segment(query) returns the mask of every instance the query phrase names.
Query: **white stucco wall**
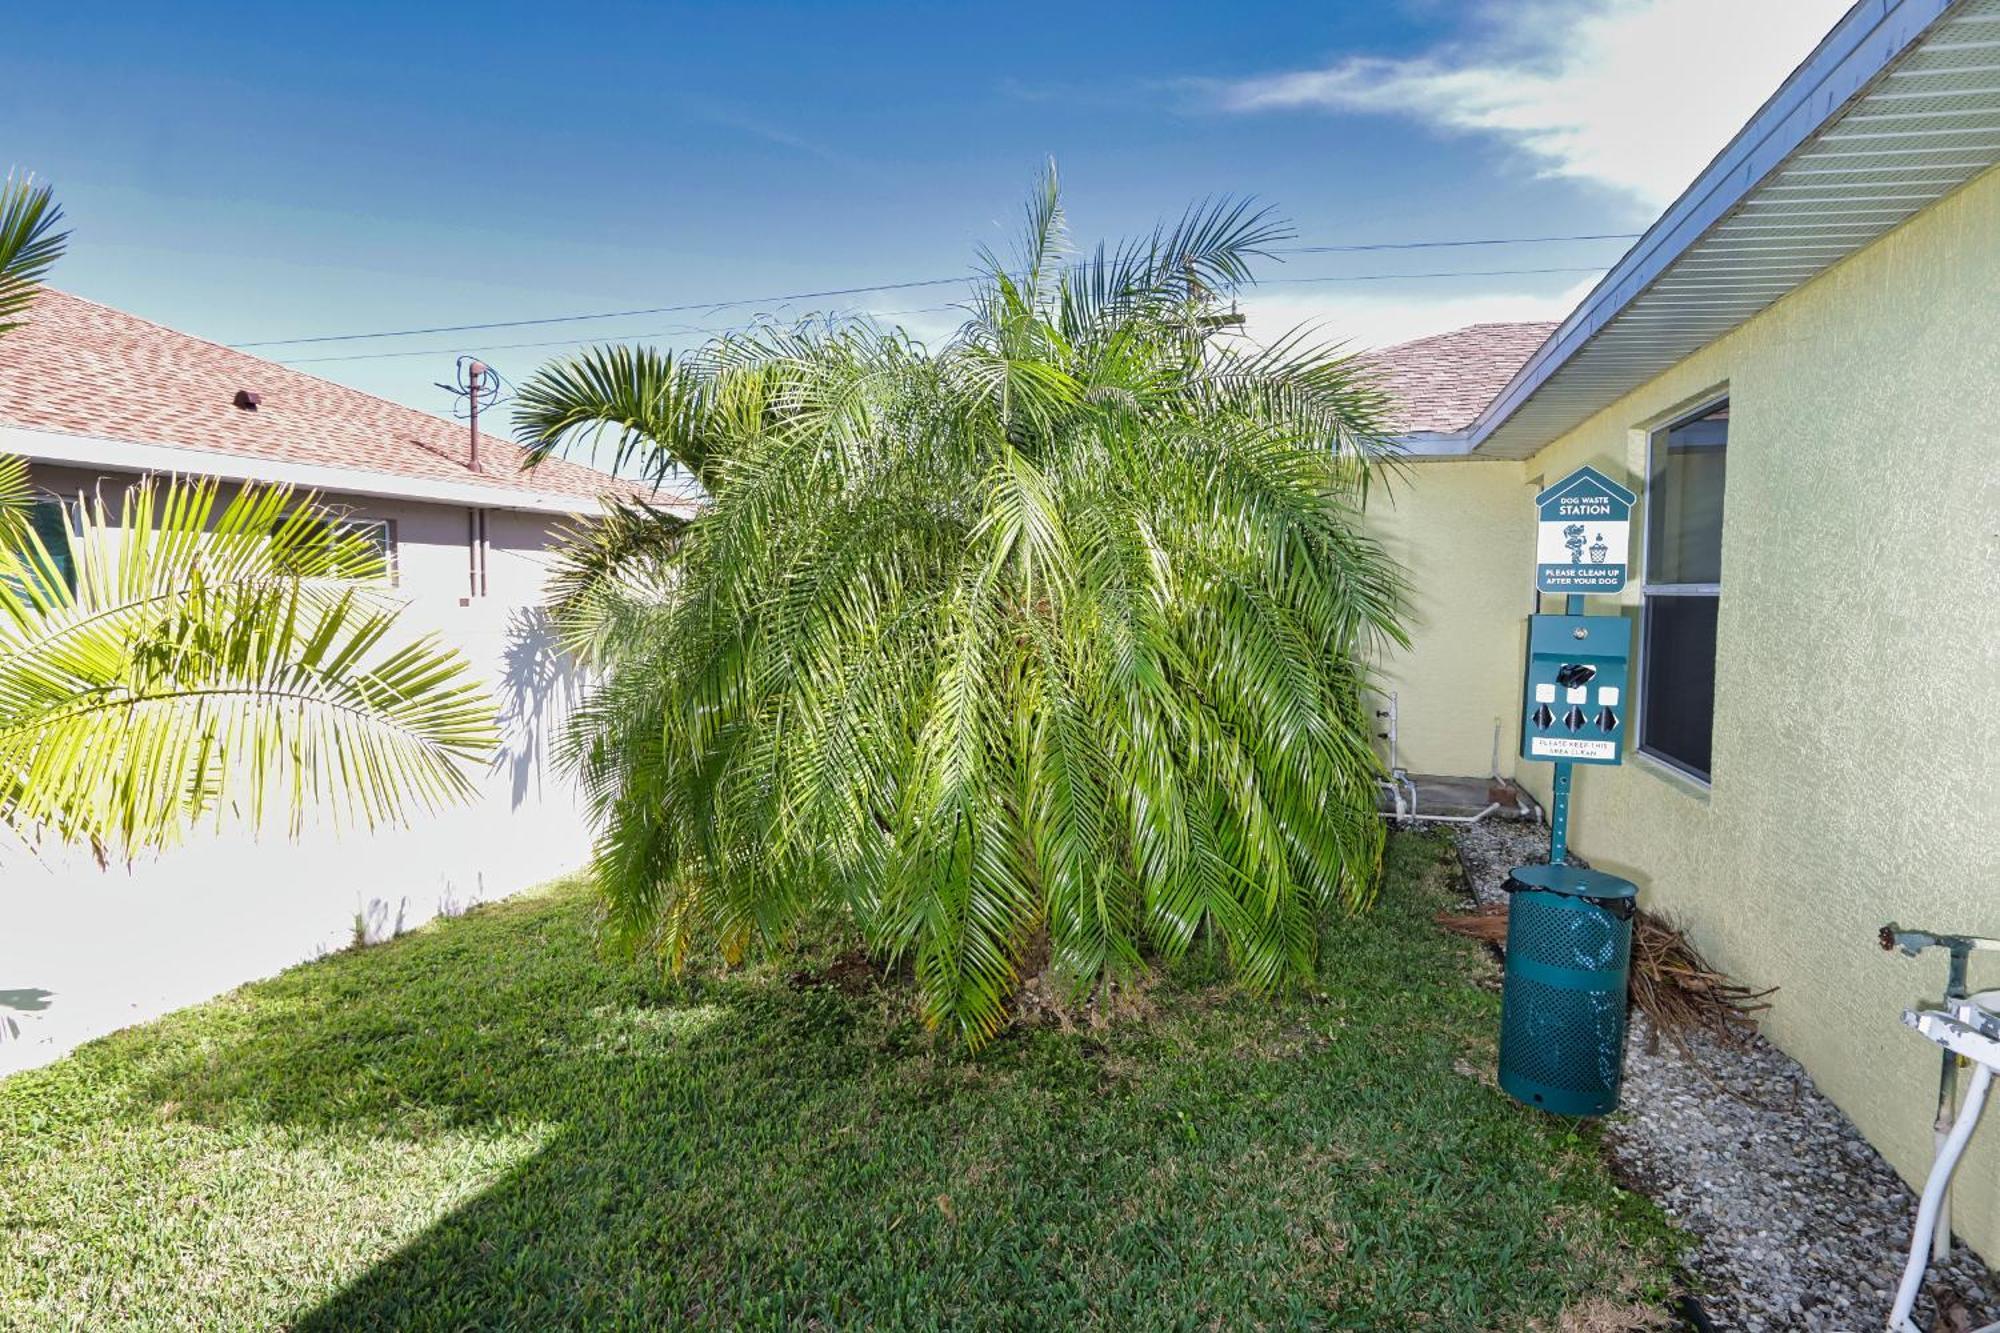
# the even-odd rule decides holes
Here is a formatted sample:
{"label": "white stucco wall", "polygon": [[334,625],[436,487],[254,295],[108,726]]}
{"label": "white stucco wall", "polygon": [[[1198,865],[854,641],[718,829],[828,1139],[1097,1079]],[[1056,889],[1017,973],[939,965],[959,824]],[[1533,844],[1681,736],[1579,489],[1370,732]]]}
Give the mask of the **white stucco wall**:
{"label": "white stucco wall", "polygon": [[[474,902],[503,896],[578,867],[587,856],[588,832],[569,785],[550,760],[554,732],[581,683],[542,631],[538,612],[551,519],[538,515],[487,510],[487,595],[468,600],[468,512],[462,507],[328,495],[358,517],[388,518],[396,522],[398,593],[409,600],[405,623],[411,631],[434,630],[462,649],[488,678],[499,706],[505,740],[474,804],[422,820],[414,827],[337,835],[320,828],[291,843],[274,831],[256,840],[239,831],[201,833],[183,848],[131,867],[100,868],[82,854],[0,847],[0,1074],[46,1062],[92,1037],[144,1020],[350,943],[358,912],[373,939]],[[53,494],[72,495],[98,484],[95,476],[69,469],[39,468],[35,482]]]}
{"label": "white stucco wall", "polygon": [[1413,460],[1390,474],[1370,495],[1365,526],[1404,571],[1407,650],[1391,645],[1374,661],[1372,681],[1385,709],[1392,692],[1397,713],[1396,764],[1412,773],[1483,777],[1494,769],[1494,736],[1498,730],[1498,775],[1511,775],[1519,741],[1518,680],[1503,671],[1467,671],[1465,644],[1477,642],[1480,661],[1494,649],[1519,657],[1524,650],[1525,618],[1533,608],[1532,528],[1518,518],[1535,494],[1519,462],[1482,460]]}

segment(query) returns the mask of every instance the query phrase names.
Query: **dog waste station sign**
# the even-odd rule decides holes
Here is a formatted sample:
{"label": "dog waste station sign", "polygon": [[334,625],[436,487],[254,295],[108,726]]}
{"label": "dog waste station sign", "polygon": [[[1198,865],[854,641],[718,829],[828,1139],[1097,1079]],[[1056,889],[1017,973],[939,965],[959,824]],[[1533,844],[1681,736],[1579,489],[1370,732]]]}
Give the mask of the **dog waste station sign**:
{"label": "dog waste station sign", "polygon": [[1587,465],[1540,493],[1536,559],[1536,587],[1543,593],[1609,595],[1620,592],[1628,580],[1631,515],[1637,496]]}
{"label": "dog waste station sign", "polygon": [[[1630,623],[1621,615],[1586,615],[1585,596],[1616,596],[1628,582],[1630,521],[1636,495],[1596,470],[1584,466],[1537,496],[1536,613],[1530,617],[1520,716],[1523,760],[1552,763],[1549,863],[1513,868],[1505,884],[1509,902],[1498,1077],[1501,1088],[1526,1105],[1569,1116],[1602,1116],[1617,1107],[1622,1079],[1631,928],[1637,890],[1630,881],[1571,863],[1567,842],[1573,769],[1577,765],[1620,765],[1629,720]],[[1564,594],[1563,614],[1540,613],[1542,593]]]}

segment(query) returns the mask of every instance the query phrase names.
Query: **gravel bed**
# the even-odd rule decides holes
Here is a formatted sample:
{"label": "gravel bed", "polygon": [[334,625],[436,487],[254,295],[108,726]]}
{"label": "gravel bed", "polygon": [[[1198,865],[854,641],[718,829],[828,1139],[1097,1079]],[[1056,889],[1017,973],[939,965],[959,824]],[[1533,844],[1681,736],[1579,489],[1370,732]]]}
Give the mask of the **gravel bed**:
{"label": "gravel bed", "polygon": [[[1819,1333],[1882,1328],[1900,1275],[1916,1210],[1916,1197],[1794,1060],[1758,1036],[1738,1048],[1696,1035],[1685,1052],[1667,1039],[1653,1044],[1643,1016],[1634,1015],[1620,1109],[1605,1125],[1615,1167],[1696,1239],[1688,1262],[1696,1297],[1713,1327],[1749,1333],[1802,1330]],[[1955,1244],[1949,1263],[1931,1269],[1917,1314],[1920,1327],[1961,1331],[2000,1318],[2000,1280],[1968,1248]],[[1546,830],[1531,824],[1491,822],[1458,830],[1459,852],[1473,896],[1482,904],[1503,900],[1501,886],[1511,866],[1546,860]]]}

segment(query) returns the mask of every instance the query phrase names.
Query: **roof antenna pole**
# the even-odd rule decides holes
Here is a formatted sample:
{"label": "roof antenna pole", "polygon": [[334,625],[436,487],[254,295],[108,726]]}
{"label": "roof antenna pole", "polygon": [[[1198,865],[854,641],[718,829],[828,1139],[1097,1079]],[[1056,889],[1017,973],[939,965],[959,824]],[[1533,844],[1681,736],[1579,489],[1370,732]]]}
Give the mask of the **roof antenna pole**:
{"label": "roof antenna pole", "polygon": [[470,417],[470,435],[469,468],[475,472],[479,471],[479,411],[482,378],[488,368],[481,362],[473,359],[468,366]]}

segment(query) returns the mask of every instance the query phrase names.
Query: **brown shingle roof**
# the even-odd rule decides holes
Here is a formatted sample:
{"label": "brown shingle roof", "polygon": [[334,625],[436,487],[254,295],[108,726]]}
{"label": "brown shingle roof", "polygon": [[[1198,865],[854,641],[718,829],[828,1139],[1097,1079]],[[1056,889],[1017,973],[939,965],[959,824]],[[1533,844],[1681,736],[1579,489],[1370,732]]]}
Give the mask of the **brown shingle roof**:
{"label": "brown shingle roof", "polygon": [[1376,371],[1377,383],[1388,392],[1392,401],[1390,424],[1392,434],[1453,433],[1467,428],[1558,325],[1554,322],[1481,323],[1366,353],[1361,359]]}
{"label": "brown shingle roof", "polygon": [[[0,425],[184,448],[273,461],[355,469],[403,479],[493,487],[497,506],[511,493],[589,501],[606,496],[650,497],[651,492],[587,466],[553,458],[524,474],[520,446],[481,432],[480,471],[471,471],[466,427],[59,291],[45,289],[34,302],[24,326],[0,338]],[[262,395],[254,411],[233,404],[239,389]]]}

